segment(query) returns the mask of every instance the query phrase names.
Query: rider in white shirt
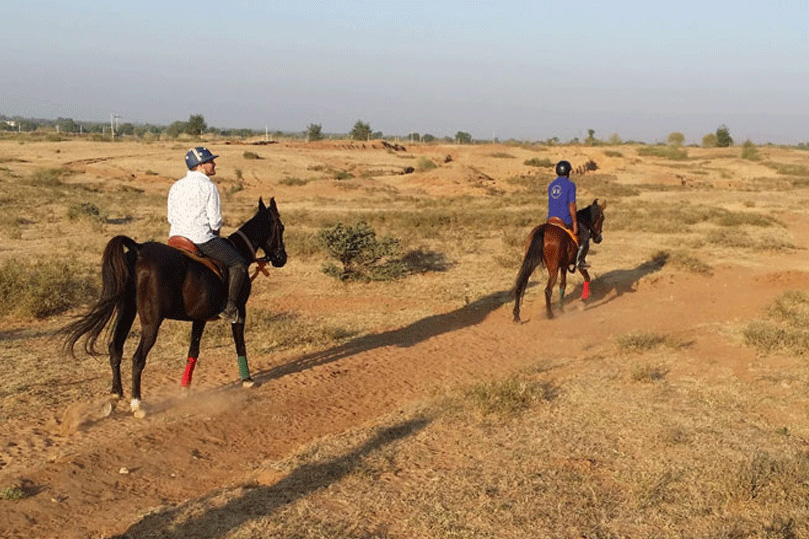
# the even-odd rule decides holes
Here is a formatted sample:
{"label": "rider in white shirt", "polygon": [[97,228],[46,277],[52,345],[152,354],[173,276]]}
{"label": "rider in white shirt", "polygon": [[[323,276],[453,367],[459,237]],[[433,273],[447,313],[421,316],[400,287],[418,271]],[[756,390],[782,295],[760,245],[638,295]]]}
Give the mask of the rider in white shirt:
{"label": "rider in white shirt", "polygon": [[243,316],[239,307],[239,299],[247,274],[247,263],[229,241],[219,236],[222,223],[220,199],[217,186],[211,181],[210,177],[216,175],[215,160],[218,156],[213,154],[205,147],[195,147],[188,151],[185,157],[186,164],[189,169],[185,177],[178,180],[173,184],[169,192],[167,206],[168,221],[171,225],[169,236],[184,236],[194,243],[205,255],[223,262],[228,268],[228,294],[227,303],[219,316],[234,323],[243,322]]}

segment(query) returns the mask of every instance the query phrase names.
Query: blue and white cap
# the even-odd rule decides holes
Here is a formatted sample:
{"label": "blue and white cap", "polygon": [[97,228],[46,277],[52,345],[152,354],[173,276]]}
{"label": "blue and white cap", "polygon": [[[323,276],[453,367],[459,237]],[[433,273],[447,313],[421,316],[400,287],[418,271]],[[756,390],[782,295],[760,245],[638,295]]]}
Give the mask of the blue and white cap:
{"label": "blue and white cap", "polygon": [[186,154],[185,159],[189,171],[200,164],[211,161],[220,156],[212,154],[206,147],[196,147],[189,150]]}

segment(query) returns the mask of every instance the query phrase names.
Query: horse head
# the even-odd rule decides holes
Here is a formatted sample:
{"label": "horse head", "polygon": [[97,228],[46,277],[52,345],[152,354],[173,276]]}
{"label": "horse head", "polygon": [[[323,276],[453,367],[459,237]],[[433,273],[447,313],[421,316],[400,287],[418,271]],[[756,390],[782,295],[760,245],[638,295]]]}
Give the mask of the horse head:
{"label": "horse head", "polygon": [[262,198],[259,199],[258,211],[256,216],[262,224],[263,231],[260,240],[256,242],[257,246],[261,248],[265,255],[264,260],[270,261],[274,267],[280,267],[284,266],[287,260],[287,255],[283,239],[284,227],[274,197],[271,197],[269,207],[265,206]]}
{"label": "horse head", "polygon": [[597,244],[602,241],[602,231],[604,219],[604,210],[606,206],[606,201],[599,203],[598,199],[595,199],[593,203],[590,207],[590,231],[592,239]]}

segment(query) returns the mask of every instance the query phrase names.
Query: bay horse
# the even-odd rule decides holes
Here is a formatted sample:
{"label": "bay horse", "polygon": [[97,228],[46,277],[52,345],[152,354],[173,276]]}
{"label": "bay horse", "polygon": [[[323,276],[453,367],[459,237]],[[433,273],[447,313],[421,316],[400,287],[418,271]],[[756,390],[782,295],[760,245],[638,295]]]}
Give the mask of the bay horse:
{"label": "bay horse", "polygon": [[[145,417],[145,411],[141,401],[141,377],[148,353],[155,343],[160,325],[164,319],[192,321],[191,338],[182,386],[188,389],[199,352],[201,338],[207,321],[216,319],[227,297],[227,275],[217,275],[213,269],[176,248],[159,242],[138,243],[124,235],[117,235],[108,242],[102,256],[102,290],[100,298],[87,314],[62,329],[65,350],[73,357],[76,343],[84,336],[84,350],[96,356],[96,343],[105,327],[115,315],[112,331],[107,331],[112,380],[112,404],[123,396],[120,368],[124,344],[137,314],[142,327],[140,339],[132,359],[132,393],[131,410],[138,417]],[[256,214],[227,238],[247,261],[258,263],[261,270],[268,261],[275,267],[283,267],[287,260],[283,237],[284,229],[274,197],[267,208],[260,197]],[[244,333],[245,305],[251,291],[251,280],[247,278],[239,300],[240,322],[231,324],[242,385],[250,388],[253,384],[247,363]],[[266,256],[259,260],[256,255],[260,247]]]}
{"label": "bay horse", "polygon": [[[537,265],[544,265],[548,271],[548,281],[545,289],[546,311],[548,318],[554,318],[551,303],[552,291],[557,279],[557,275],[561,274],[559,290],[560,298],[560,310],[562,310],[568,270],[573,273],[578,269],[584,278],[582,299],[589,297],[590,276],[586,269],[576,268],[577,245],[570,234],[559,226],[546,223],[536,226],[529,235],[523,261],[517,276],[514,289],[515,301],[513,311],[513,322],[520,322],[520,304],[530,277]],[[602,232],[606,202],[599,203],[597,198],[591,205],[577,212],[578,226],[587,228],[594,243],[602,242]]]}

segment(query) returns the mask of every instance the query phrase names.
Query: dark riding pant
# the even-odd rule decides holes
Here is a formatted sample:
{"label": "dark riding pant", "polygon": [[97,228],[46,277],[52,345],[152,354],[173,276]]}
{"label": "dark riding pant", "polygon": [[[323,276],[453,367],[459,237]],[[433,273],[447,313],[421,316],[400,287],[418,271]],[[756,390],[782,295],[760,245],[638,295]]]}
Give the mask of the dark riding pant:
{"label": "dark riding pant", "polygon": [[243,288],[247,274],[248,264],[242,256],[233,246],[230,242],[221,237],[217,237],[198,245],[199,249],[207,256],[223,262],[228,268],[229,272],[227,305],[231,308],[239,304],[239,296]]}

